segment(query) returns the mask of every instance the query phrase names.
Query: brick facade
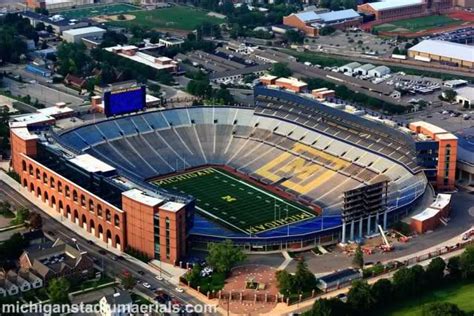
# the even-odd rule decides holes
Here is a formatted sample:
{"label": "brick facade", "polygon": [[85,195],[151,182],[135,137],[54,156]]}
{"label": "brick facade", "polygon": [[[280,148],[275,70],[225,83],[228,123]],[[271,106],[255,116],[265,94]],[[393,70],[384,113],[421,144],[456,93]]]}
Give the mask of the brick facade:
{"label": "brick facade", "polygon": [[[186,211],[184,207],[180,211],[170,212],[162,209],[158,206],[148,206],[144,203],[122,195],[122,208],[120,209],[88,191],[43,165],[34,160],[37,154],[37,139],[26,139],[15,128],[11,130],[12,168],[19,174],[23,188],[68,220],[76,224],[86,232],[102,240],[110,246],[120,250],[125,250],[127,246],[144,253],[151,258],[155,258],[154,218],[158,213],[161,218],[169,220],[169,226],[167,230],[165,220],[160,221],[160,235],[158,240],[160,245],[160,253],[168,255],[162,257],[163,262],[174,264],[185,255],[186,243]],[[167,243],[169,250],[167,254]]]}

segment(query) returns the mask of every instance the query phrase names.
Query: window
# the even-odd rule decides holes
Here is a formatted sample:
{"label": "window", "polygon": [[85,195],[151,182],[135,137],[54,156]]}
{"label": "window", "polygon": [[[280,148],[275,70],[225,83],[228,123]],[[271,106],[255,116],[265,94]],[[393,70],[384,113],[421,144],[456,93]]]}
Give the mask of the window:
{"label": "window", "polygon": [[33,167],[30,163],[29,168],[29,173],[32,177],[33,175]]}
{"label": "window", "polygon": [[38,167],[36,170],[36,179],[39,180],[41,179],[41,173]]}
{"label": "window", "polygon": [[22,164],[22,171],[26,171],[26,163],[23,159]]}
{"label": "window", "polygon": [[120,227],[120,219],[118,215],[115,215],[114,218],[114,224],[116,227]]}
{"label": "window", "polygon": [[89,211],[93,213],[94,211],[94,203],[92,199],[90,199],[89,202]]}
{"label": "window", "polygon": [[73,193],[73,201],[76,202],[78,201],[78,195],[76,190],[74,190]]}
{"label": "window", "polygon": [[68,186],[66,184],[65,189],[65,196],[69,198],[70,196],[70,190]]}
{"label": "window", "polygon": [[54,189],[55,187],[55,182],[53,177],[50,177],[50,187]]}
{"label": "window", "polygon": [[82,193],[81,196],[81,200],[80,202],[81,206],[85,208],[86,206],[86,199],[84,195]]}
{"label": "window", "polygon": [[44,184],[48,184],[48,176],[44,171],[43,176],[43,182]]}
{"label": "window", "polygon": [[97,206],[97,214],[100,218],[101,217],[103,216],[102,208],[100,204],[98,205]]}
{"label": "window", "polygon": [[106,209],[106,221],[109,222],[111,221],[111,213],[109,209]]}
{"label": "window", "polygon": [[58,192],[61,193],[62,193],[62,184],[59,180],[57,186],[58,184]]}

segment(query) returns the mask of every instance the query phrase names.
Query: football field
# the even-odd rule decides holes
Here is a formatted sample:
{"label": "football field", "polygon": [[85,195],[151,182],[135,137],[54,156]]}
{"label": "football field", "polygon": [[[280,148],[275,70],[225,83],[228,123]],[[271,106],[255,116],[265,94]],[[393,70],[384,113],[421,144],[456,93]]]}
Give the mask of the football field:
{"label": "football field", "polygon": [[161,187],[194,196],[196,200],[196,207],[197,211],[215,220],[229,228],[248,234],[255,234],[272,229],[315,217],[315,213],[308,208],[282,198],[221,169],[213,168],[206,168],[156,180],[153,183]]}
{"label": "football field", "polygon": [[114,4],[96,5],[92,6],[74,9],[59,11],[58,14],[70,19],[77,19],[88,18],[101,15],[110,15],[123,14],[131,12],[141,11],[142,8],[128,4],[124,3],[116,3]]}

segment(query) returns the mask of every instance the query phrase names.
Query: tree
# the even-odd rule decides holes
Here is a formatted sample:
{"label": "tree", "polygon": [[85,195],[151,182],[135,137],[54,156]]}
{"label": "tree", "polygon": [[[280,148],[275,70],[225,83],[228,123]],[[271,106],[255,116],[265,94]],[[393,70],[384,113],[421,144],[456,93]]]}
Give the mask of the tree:
{"label": "tree", "polygon": [[200,264],[194,264],[192,270],[187,273],[185,277],[188,282],[189,282],[191,286],[195,287],[198,283],[200,279],[200,276],[202,268]]}
{"label": "tree", "polygon": [[160,94],[161,86],[157,84],[149,84],[148,86],[148,90],[154,95],[158,95]]}
{"label": "tree", "polygon": [[294,283],[293,276],[285,270],[278,270],[276,273],[277,286],[281,294],[287,295],[291,294],[294,287],[293,286]]}
{"label": "tree", "polygon": [[424,306],[423,307],[422,312],[422,316],[464,316],[465,314],[458,306],[452,303],[446,302],[440,303],[442,302],[436,302],[434,303],[428,304]]}
{"label": "tree", "polygon": [[312,272],[308,269],[307,265],[304,260],[300,260],[297,264],[296,271],[294,276],[293,287],[293,293],[300,293],[307,292],[311,291],[316,288],[317,282],[316,278]]}
{"label": "tree", "polygon": [[297,31],[293,30],[287,30],[284,37],[288,43],[296,43],[300,44],[303,43],[304,39],[304,35]]}
{"label": "tree", "polygon": [[133,276],[128,270],[124,270],[120,276],[120,279],[122,287],[127,290],[131,290],[135,286],[136,282],[135,278]]}
{"label": "tree", "polygon": [[42,22],[38,22],[35,27],[35,30],[38,31],[44,31],[45,29],[46,28],[44,23]]}
{"label": "tree", "polygon": [[363,253],[360,245],[358,245],[355,252],[352,262],[353,267],[360,269],[362,269],[364,265],[364,262]]}
{"label": "tree", "polygon": [[474,277],[474,246],[470,245],[472,246],[467,247],[460,257],[460,266],[462,273],[463,278],[469,279]]}
{"label": "tree", "polygon": [[319,35],[324,36],[330,35],[331,34],[335,32],[337,30],[333,27],[331,26],[326,26],[322,27],[319,31]]}
{"label": "tree", "polygon": [[357,280],[353,282],[351,289],[348,291],[347,302],[352,308],[352,310],[356,311],[361,314],[364,314],[368,312],[373,308],[375,304],[375,300],[372,294],[370,285],[365,281]]}
{"label": "tree", "polygon": [[206,259],[207,262],[210,266],[215,268],[217,272],[225,273],[225,274],[229,273],[233,266],[245,260],[246,256],[240,248],[234,246],[233,242],[230,240],[225,240],[224,242],[218,243],[210,243],[208,247],[208,255]]}
{"label": "tree", "polygon": [[453,102],[455,99],[457,95],[457,92],[451,89],[448,89],[443,92],[443,95],[447,102]]}
{"label": "tree", "polygon": [[292,71],[288,68],[287,64],[281,63],[274,63],[270,71],[271,74],[278,77],[288,77],[292,75]]}
{"label": "tree", "polygon": [[371,294],[374,300],[375,305],[378,307],[384,307],[388,302],[389,304],[392,300],[392,290],[393,292],[391,280],[385,279],[380,279],[372,285],[371,290]]}
{"label": "tree", "polygon": [[461,274],[461,268],[460,257],[458,256],[454,256],[456,257],[452,257],[448,260],[447,267],[449,275],[449,277],[455,279],[460,278]]}
{"label": "tree", "polygon": [[403,298],[415,295],[421,293],[421,288],[423,285],[423,268],[418,265],[410,268],[403,267],[394,273],[393,280],[394,292],[399,298]]}
{"label": "tree", "polygon": [[49,33],[54,33],[54,30],[52,26],[50,25],[49,24],[46,28],[46,31]]}
{"label": "tree", "polygon": [[32,229],[40,229],[42,226],[42,218],[40,214],[36,212],[31,212],[29,215],[28,219],[29,223],[29,227]]}
{"label": "tree", "polygon": [[402,53],[401,52],[398,46],[394,48],[392,52],[392,54],[398,55]]}
{"label": "tree", "polygon": [[52,304],[65,304],[69,303],[68,293],[70,288],[70,284],[67,280],[67,279],[60,277],[61,278],[52,279],[49,283],[47,290],[48,295]]}
{"label": "tree", "polygon": [[442,258],[438,257],[437,257],[433,259],[432,259],[426,268],[425,273],[425,278],[428,285],[429,286],[433,288],[439,286],[442,281],[443,281],[444,275],[444,271],[446,267],[446,264]]}
{"label": "tree", "polygon": [[347,305],[337,298],[332,298],[328,299],[322,298],[324,299],[319,299],[315,301],[312,308],[311,313],[308,313],[308,315],[315,316],[345,316],[350,315]]}

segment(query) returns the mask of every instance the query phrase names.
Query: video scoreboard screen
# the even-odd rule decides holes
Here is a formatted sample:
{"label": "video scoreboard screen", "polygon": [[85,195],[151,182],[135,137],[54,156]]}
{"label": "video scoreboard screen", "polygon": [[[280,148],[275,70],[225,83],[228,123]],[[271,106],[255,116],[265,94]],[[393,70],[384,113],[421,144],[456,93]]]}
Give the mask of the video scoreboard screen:
{"label": "video scoreboard screen", "polygon": [[144,109],[146,105],[146,86],[138,86],[140,87],[135,87],[105,92],[104,95],[104,111],[106,116],[110,116],[123,114],[133,112],[139,111]]}

